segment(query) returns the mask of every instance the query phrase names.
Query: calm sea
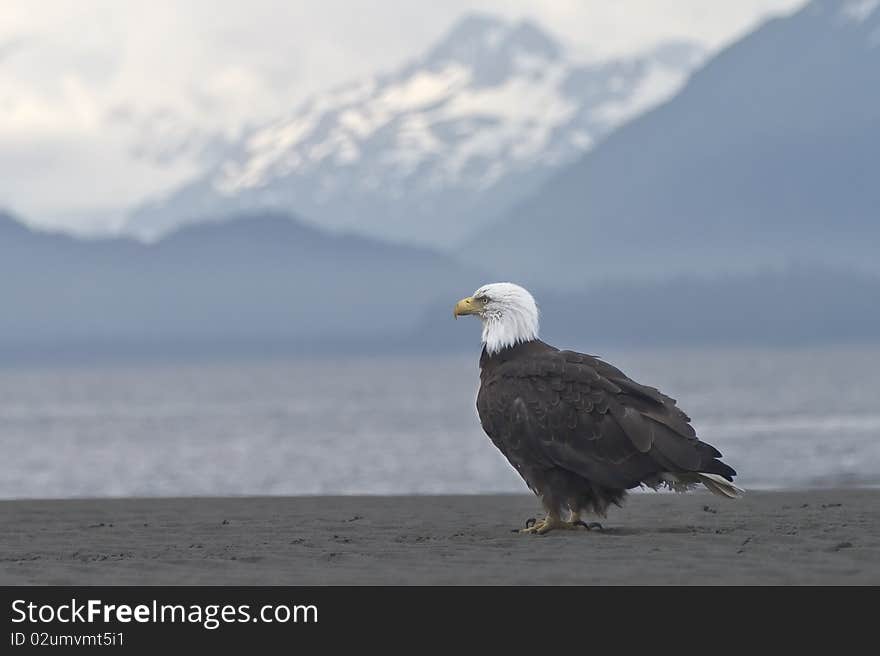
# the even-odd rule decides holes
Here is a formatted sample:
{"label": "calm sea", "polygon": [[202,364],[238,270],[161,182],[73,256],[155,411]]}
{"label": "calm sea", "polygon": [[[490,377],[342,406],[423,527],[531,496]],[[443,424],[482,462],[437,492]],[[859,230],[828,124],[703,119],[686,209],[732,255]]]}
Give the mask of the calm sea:
{"label": "calm sea", "polygon": [[[386,357],[243,363],[0,369],[0,498],[95,496],[371,494],[524,492],[523,484],[480,430],[474,406],[478,373],[475,356]],[[791,350],[724,349],[641,351],[607,351],[600,354],[639,381],[657,386],[674,397],[692,417],[701,437],[715,445],[740,473],[739,483],[752,489],[880,484],[880,347],[856,347]]]}

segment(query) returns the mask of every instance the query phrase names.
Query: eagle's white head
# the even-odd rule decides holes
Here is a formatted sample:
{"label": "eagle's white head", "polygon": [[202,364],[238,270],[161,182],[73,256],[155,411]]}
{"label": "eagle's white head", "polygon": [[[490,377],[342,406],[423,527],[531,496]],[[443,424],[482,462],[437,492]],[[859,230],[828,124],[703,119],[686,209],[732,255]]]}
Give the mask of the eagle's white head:
{"label": "eagle's white head", "polygon": [[454,316],[475,315],[481,319],[483,327],[482,340],[488,354],[492,355],[519,343],[538,339],[539,313],[534,297],[523,287],[507,282],[502,282],[485,285],[476,290],[473,295],[459,301],[454,308]]}

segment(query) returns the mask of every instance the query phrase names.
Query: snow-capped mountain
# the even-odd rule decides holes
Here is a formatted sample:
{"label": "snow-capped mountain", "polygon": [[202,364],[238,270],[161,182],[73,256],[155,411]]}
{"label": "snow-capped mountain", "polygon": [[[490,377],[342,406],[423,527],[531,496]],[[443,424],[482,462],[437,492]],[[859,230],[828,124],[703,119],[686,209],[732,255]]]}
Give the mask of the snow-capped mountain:
{"label": "snow-capped mountain", "polygon": [[182,223],[214,219],[246,210],[269,209],[292,211],[323,227],[364,233],[389,239],[443,246],[454,244],[533,191],[559,166],[572,162],[616,126],[673,95],[702,58],[702,49],[688,43],[670,43],[630,59],[585,63],[576,61],[561,44],[532,22],[510,22],[482,15],[463,18],[436,46],[395,72],[354,83],[311,99],[288,116],[246,134],[229,155],[199,179],[161,199],[136,209],[127,220],[129,231],[151,239]]}

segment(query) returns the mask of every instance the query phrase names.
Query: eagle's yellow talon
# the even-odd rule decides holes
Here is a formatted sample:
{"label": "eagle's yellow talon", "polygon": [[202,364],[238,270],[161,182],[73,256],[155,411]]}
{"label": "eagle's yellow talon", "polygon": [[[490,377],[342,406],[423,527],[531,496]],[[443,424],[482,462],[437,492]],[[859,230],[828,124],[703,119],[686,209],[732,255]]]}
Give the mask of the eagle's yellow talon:
{"label": "eagle's yellow talon", "polygon": [[585,523],[578,518],[571,521],[564,521],[560,518],[550,514],[548,517],[530,524],[531,519],[526,521],[526,528],[520,529],[520,533],[539,535],[544,535],[549,532],[556,529],[565,530],[577,530],[581,529],[590,530],[591,526]]}
{"label": "eagle's yellow talon", "polygon": [[[525,528],[519,530],[520,533],[531,534],[539,534],[539,531],[545,523],[544,519],[539,521],[530,520],[528,520]],[[530,521],[533,523],[528,523]]]}

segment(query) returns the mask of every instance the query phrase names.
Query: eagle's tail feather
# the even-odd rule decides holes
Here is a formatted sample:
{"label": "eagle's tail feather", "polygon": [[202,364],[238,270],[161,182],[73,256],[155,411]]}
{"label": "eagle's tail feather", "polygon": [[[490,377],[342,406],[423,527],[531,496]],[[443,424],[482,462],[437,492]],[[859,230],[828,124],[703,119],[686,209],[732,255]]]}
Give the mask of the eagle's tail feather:
{"label": "eagle's tail feather", "polygon": [[716,474],[706,473],[696,473],[697,476],[705,487],[714,494],[723,497],[732,499],[737,498],[742,495],[745,491],[721,476]]}

